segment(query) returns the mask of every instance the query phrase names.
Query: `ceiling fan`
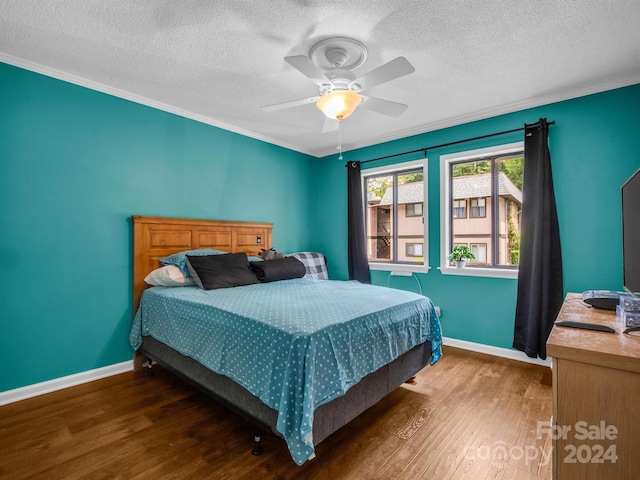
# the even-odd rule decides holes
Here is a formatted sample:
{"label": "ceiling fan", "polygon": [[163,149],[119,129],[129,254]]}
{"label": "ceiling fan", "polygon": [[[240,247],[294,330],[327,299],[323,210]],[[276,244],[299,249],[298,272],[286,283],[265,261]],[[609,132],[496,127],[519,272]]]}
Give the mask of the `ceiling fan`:
{"label": "ceiling fan", "polygon": [[359,41],[343,37],[336,37],[320,41],[311,48],[308,56],[300,55],[284,57],[285,61],[309,78],[318,85],[320,95],[304,99],[261,107],[263,111],[270,112],[313,103],[325,114],[326,118],[322,129],[322,133],[337,130],[341,121],[351,115],[359,105],[370,110],[393,117],[398,117],[407,109],[407,105],[361,94],[360,92],[370,89],[376,86],[412,73],[416,70],[406,58],[399,57],[359,77],[352,71],[363,63],[367,55],[366,47]]}

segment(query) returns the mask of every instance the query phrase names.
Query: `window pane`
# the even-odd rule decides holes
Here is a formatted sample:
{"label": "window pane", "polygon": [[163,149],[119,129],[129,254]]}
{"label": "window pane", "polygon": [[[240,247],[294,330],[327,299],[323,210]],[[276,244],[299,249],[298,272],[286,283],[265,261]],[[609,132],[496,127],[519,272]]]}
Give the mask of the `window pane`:
{"label": "window pane", "polygon": [[466,213],[466,200],[462,199],[464,200],[454,200],[453,203],[453,218],[466,218],[467,214]]}
{"label": "window pane", "polygon": [[[423,257],[422,244],[424,240],[424,221],[423,216],[424,194],[423,172],[420,170],[407,173],[398,174],[397,178],[398,188],[398,247],[398,256],[397,261],[402,262],[423,263]],[[408,254],[408,245],[413,244],[413,254]],[[414,246],[420,244],[419,250]]]}
{"label": "window pane", "polygon": [[422,257],[423,255],[423,244],[421,243],[408,243],[406,246],[406,254],[407,256],[416,257]]}
{"label": "window pane", "polygon": [[422,216],[422,203],[409,203],[411,204],[406,204],[406,216]]}
{"label": "window pane", "polygon": [[470,261],[470,263],[479,264],[487,264],[487,244],[471,244],[470,248],[476,259]]}
{"label": "window pane", "polygon": [[475,218],[486,217],[486,198],[478,198],[476,199],[470,199],[470,217]]}
{"label": "window pane", "polygon": [[[451,230],[452,234],[451,245],[462,244],[468,245],[477,244],[492,245],[491,187],[491,160],[479,160],[468,162],[452,164],[451,169],[452,186],[451,191],[453,196],[452,205],[457,201],[461,204],[468,202],[469,206],[469,216],[463,215],[457,216],[452,212]],[[492,263],[490,249],[486,250],[484,263]],[[481,263],[477,259],[474,265]]]}
{"label": "window pane", "polygon": [[522,184],[524,159],[522,155],[517,156],[505,157],[496,159],[499,182],[499,188],[498,233],[498,265],[519,265],[520,233],[522,202]]}
{"label": "window pane", "polygon": [[522,187],[524,159],[522,141],[518,143],[447,155],[442,160],[444,176],[447,182],[447,197],[442,211],[447,221],[444,231],[448,251],[443,252],[443,264],[452,245],[467,244],[477,258],[467,263],[474,267],[518,267],[521,231]]}
{"label": "window pane", "polygon": [[380,176],[367,178],[366,184],[367,198],[367,235],[368,257],[369,261],[388,261],[392,260],[393,218],[393,176]]}
{"label": "window pane", "polygon": [[425,208],[423,163],[408,168],[406,166],[395,171],[385,169],[379,172],[372,171],[369,175],[363,175],[366,199],[366,223],[367,253],[369,262],[424,264],[424,236],[425,225],[423,216]]}

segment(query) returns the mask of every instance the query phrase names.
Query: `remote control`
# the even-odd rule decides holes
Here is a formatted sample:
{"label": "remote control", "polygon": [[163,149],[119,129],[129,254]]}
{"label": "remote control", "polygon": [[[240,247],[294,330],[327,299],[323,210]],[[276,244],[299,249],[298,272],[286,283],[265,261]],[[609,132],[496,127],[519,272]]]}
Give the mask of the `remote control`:
{"label": "remote control", "polygon": [[600,331],[611,333],[615,333],[615,329],[611,327],[604,325],[589,323],[580,322],[574,321],[557,321],[554,325],[577,328]]}

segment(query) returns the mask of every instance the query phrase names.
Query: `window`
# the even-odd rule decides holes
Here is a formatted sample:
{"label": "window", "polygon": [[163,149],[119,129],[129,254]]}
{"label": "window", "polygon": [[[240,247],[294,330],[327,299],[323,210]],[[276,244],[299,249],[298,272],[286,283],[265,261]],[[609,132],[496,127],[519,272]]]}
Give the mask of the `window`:
{"label": "window", "polygon": [[470,246],[471,252],[474,254],[475,258],[474,260],[470,261],[470,263],[477,263],[486,264],[487,254],[487,244],[485,243],[480,244],[476,243],[472,243]]}
{"label": "window", "polygon": [[390,270],[423,271],[427,269],[426,249],[427,227],[428,223],[425,218],[426,204],[426,159],[417,161],[363,170],[361,175],[363,180],[363,191],[366,198],[366,233],[369,264],[371,269]]}
{"label": "window", "polygon": [[465,218],[467,217],[466,208],[466,199],[461,199],[463,200],[453,200],[453,206],[452,213],[454,218]]}
{"label": "window", "polygon": [[470,218],[477,218],[486,217],[486,213],[485,209],[486,203],[486,198],[476,198],[474,199],[470,199]]}
{"label": "window", "polygon": [[[524,164],[523,142],[441,156],[441,248],[442,256],[440,269],[445,273],[453,273],[461,275],[478,275],[516,278],[519,258],[523,168]],[[454,244],[468,244],[477,259],[467,263],[467,269],[449,269],[449,263],[446,257]],[[469,213],[467,218],[466,206],[468,202]]]}
{"label": "window", "polygon": [[406,256],[411,257],[422,257],[423,255],[423,244],[421,243],[407,243],[406,246]]}
{"label": "window", "polygon": [[414,203],[406,204],[405,215],[408,217],[418,216],[422,216],[423,214],[422,210],[423,206],[422,202],[418,203]]}

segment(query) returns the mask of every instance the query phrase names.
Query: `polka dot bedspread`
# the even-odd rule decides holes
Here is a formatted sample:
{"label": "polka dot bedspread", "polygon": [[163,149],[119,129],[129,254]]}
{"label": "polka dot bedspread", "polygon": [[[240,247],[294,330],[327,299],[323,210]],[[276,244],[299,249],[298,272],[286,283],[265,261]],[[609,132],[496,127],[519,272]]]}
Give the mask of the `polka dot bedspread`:
{"label": "polka dot bedspread", "polygon": [[277,428],[287,443],[294,461],[300,465],[313,456],[312,430],[314,411],[317,407],[343,394],[363,377],[395,359],[418,344],[431,341],[433,365],[440,357],[442,340],[440,324],[432,303],[427,297],[405,291],[347,281],[318,280],[302,278],[290,280],[205,291],[195,287],[153,287],[145,290],[129,336],[134,350],[141,346],[143,336],[149,335],[196,360],[217,373],[228,376],[278,412]]}

